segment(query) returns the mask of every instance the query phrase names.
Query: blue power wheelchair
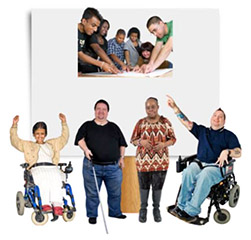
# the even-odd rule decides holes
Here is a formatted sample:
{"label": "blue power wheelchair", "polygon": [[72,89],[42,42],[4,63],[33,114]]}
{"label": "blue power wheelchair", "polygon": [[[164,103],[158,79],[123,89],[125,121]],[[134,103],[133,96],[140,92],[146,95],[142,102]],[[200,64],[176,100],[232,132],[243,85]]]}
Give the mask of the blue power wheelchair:
{"label": "blue power wheelchair", "polygon": [[[48,220],[48,214],[51,213],[53,214],[53,219],[50,221],[54,221],[58,219],[58,216],[54,215],[53,211],[49,211],[44,212],[42,209],[42,199],[40,195],[40,191],[38,186],[34,183],[31,171],[28,170],[29,164],[27,163],[19,165],[26,170],[24,170],[24,178],[25,182],[24,187],[25,188],[24,193],[18,190],[16,197],[16,203],[17,211],[18,215],[23,215],[25,207],[35,209],[31,216],[32,222],[36,225],[44,225]],[[63,214],[62,216],[65,222],[71,221],[74,219],[76,210],[74,197],[72,191],[72,189],[69,183],[67,183],[68,174],[72,172],[73,168],[70,161],[69,164],[63,163],[59,163],[58,166],[63,173],[65,174],[66,178],[65,182],[63,182],[63,187],[66,191],[66,198],[68,195],[71,201],[71,205],[69,205],[67,200],[64,196],[63,201]],[[63,165],[65,167],[63,170]]]}
{"label": "blue power wheelchair", "polygon": [[[221,209],[219,205],[223,205],[228,202],[230,207],[235,207],[238,202],[240,194],[240,188],[235,179],[235,174],[234,176],[233,170],[235,159],[228,159],[228,164],[226,164],[220,168],[222,176],[224,179],[219,183],[213,186],[212,187],[209,194],[207,198],[211,200],[208,208],[207,217],[205,218],[197,217],[195,221],[189,223],[198,225],[202,225],[206,224],[209,220],[210,215],[212,206],[216,206],[216,211],[214,214],[214,219],[217,223],[222,224],[229,222],[230,218],[230,212],[225,209]],[[178,173],[183,171],[187,166],[188,163],[196,162],[202,170],[203,167],[200,161],[196,159],[196,155],[191,155],[193,156],[186,157],[182,159],[180,155],[176,165],[176,170]],[[176,207],[181,186],[180,187],[176,200],[175,205],[170,205],[172,206],[167,207],[167,211],[172,214],[172,210]]]}

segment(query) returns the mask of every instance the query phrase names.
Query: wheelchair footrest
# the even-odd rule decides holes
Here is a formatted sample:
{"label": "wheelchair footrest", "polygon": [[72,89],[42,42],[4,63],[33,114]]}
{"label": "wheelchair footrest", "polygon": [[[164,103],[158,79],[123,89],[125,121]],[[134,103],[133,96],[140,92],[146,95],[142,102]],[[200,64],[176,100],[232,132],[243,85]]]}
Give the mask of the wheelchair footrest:
{"label": "wheelchair footrest", "polygon": [[[191,222],[186,222],[188,223],[196,225],[202,225],[206,224],[209,220],[210,219],[206,218],[197,217],[196,220],[195,220]],[[172,206],[168,206],[167,209],[168,213],[169,213],[174,216],[180,219],[173,211],[176,206],[177,205],[170,205]]]}
{"label": "wheelchair footrest", "polygon": [[210,220],[207,218],[196,217],[198,218],[194,221],[189,223],[196,225],[204,225]]}

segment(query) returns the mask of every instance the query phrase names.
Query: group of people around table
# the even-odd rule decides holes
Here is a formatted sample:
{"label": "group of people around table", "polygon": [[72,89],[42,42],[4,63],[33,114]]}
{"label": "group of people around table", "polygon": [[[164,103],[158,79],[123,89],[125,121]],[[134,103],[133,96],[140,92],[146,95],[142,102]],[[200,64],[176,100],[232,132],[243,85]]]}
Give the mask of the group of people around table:
{"label": "group of people around table", "polygon": [[[173,21],[164,23],[161,18],[157,16],[153,16],[148,20],[146,25],[149,32],[156,36],[156,41],[155,46],[151,43],[149,41],[142,43],[140,39],[140,30],[136,27],[129,28],[127,35],[124,29],[118,29],[114,38],[107,41],[106,37],[110,26],[109,21],[103,18],[97,9],[93,8],[87,8],[84,12],[80,23],[78,23],[78,74],[98,72],[102,71],[115,74],[124,71],[132,71],[144,73],[148,73],[161,68],[172,68],[172,63],[166,60],[173,49],[172,39],[173,35]],[[125,42],[126,37],[129,39]]]}
{"label": "group of people around table", "polygon": [[[110,107],[107,101],[101,99],[94,104],[94,119],[83,123],[80,127],[76,135],[74,144],[84,151],[83,169],[84,187],[86,195],[86,209],[90,224],[96,224],[98,215],[99,198],[95,183],[93,166],[95,170],[99,190],[103,181],[107,189],[108,199],[109,217],[123,219],[127,217],[120,211],[121,195],[122,169],[124,165],[125,150],[127,143],[119,126],[108,120]],[[175,144],[176,138],[171,122],[165,117],[159,114],[159,108],[158,99],[149,96],[145,103],[146,116],[136,123],[130,141],[136,148],[136,164],[138,175],[141,204],[139,212],[139,222],[147,222],[147,211],[149,191],[152,187],[153,213],[155,222],[161,222],[160,203],[162,190],[169,165],[169,148]],[[53,211],[55,215],[62,215],[63,209],[62,194],[62,177],[57,167],[59,161],[60,151],[68,141],[69,133],[66,118],[63,114],[58,114],[62,124],[62,133],[60,137],[49,140],[45,140],[47,133],[47,126],[43,121],[35,124],[32,131],[36,142],[21,140],[17,133],[17,127],[19,120],[19,116],[14,117],[12,126],[10,130],[10,137],[11,143],[15,148],[24,153],[25,160],[28,164],[35,182],[40,188],[43,206],[43,211]],[[175,114],[179,120],[198,140],[197,159],[204,165],[213,165],[223,166],[229,157],[237,158],[241,156],[241,146],[235,134],[224,128],[226,116],[223,110],[219,108],[213,114],[210,121],[211,127],[206,127],[189,120],[176,104],[172,97],[168,95],[168,106],[173,109]],[[200,212],[202,203],[206,198],[212,186],[222,180],[221,169],[216,167],[200,169],[196,164],[190,164],[183,173],[182,184],[177,205],[173,211],[180,219],[191,222],[195,220]]]}

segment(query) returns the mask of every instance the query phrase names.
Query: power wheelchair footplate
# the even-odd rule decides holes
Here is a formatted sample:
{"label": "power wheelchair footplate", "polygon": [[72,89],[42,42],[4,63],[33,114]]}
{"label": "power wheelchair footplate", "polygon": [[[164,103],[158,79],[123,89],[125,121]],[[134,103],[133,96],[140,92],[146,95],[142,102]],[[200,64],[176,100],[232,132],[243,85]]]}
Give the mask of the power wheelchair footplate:
{"label": "power wheelchair footplate", "polygon": [[[202,225],[206,224],[209,220],[208,218],[202,218],[198,216],[194,221],[190,222],[188,222],[188,223],[196,225]],[[167,209],[168,213],[169,213],[174,216],[180,219],[178,215],[176,213],[175,215],[173,211],[176,206],[177,205],[171,205],[167,207]]]}

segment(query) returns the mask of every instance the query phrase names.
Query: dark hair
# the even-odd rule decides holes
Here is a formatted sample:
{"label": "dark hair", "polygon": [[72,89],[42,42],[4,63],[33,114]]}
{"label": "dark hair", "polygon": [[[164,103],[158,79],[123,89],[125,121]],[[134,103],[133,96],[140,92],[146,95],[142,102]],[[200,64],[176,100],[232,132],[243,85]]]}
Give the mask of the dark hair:
{"label": "dark hair", "polygon": [[150,26],[151,25],[157,23],[158,23],[163,20],[161,18],[157,16],[152,16],[154,17],[149,18],[146,25],[148,29]]}
{"label": "dark hair", "polygon": [[109,113],[110,108],[108,102],[102,99],[101,99],[99,100],[95,103],[94,110],[96,110],[96,108],[99,103],[102,103],[106,105]]}
{"label": "dark hair", "polygon": [[[100,24],[97,30],[97,32],[98,34],[103,24],[106,23],[108,24],[108,30],[110,27],[110,23],[107,21],[109,20],[103,19]],[[104,37],[105,37],[108,35],[106,34]]]}
{"label": "dark hair", "polygon": [[44,129],[45,131],[46,136],[47,134],[47,125],[43,122],[39,122],[35,123],[35,124],[32,129],[32,133],[34,134],[36,130],[40,128],[40,129]]}
{"label": "dark hair", "polygon": [[152,100],[156,101],[156,102],[158,106],[158,99],[154,97],[151,97],[147,98],[146,102],[150,100]]}
{"label": "dark hair", "polygon": [[133,27],[131,28],[130,28],[127,34],[127,38],[129,38],[132,33],[137,33],[138,37],[139,40],[140,38],[140,32],[138,28],[134,27]]}
{"label": "dark hair", "polygon": [[91,17],[96,17],[100,22],[101,20],[102,22],[103,18],[97,9],[93,8],[86,8],[82,16],[82,19],[86,19],[87,20],[93,18]]}
{"label": "dark hair", "polygon": [[121,29],[119,29],[116,34],[116,36],[121,34],[122,35],[126,35],[126,34],[125,30]]}
{"label": "dark hair", "polygon": [[219,108],[215,111],[221,111],[223,113],[224,119],[225,120],[226,119],[226,115],[224,111],[220,108]]}
{"label": "dark hair", "polygon": [[154,48],[153,44],[149,42],[144,42],[146,43],[142,43],[140,49],[140,53],[141,57],[145,58],[142,56],[142,54],[143,51],[147,51],[152,52],[153,48]]}

